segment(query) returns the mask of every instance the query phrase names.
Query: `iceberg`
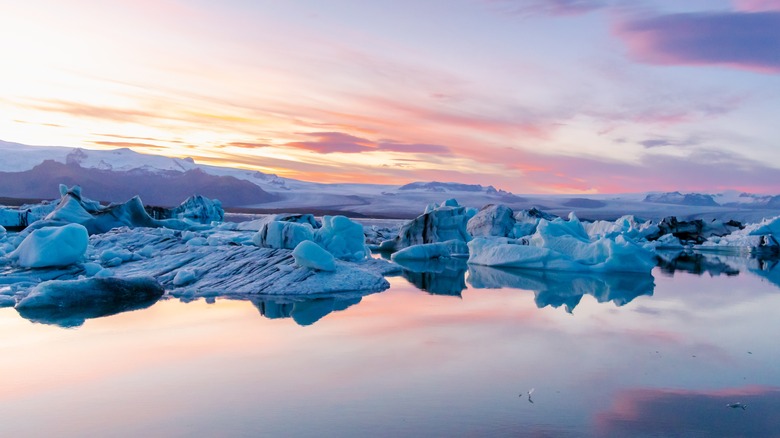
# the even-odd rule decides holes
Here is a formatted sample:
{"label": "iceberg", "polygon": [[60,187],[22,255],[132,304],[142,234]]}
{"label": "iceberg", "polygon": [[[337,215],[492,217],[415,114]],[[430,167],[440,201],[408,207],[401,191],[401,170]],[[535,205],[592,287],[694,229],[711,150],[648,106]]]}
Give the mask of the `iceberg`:
{"label": "iceberg", "polygon": [[199,195],[192,195],[175,208],[169,208],[146,206],[145,209],[149,215],[155,219],[185,219],[200,223],[220,222],[224,220],[224,210],[220,201],[216,199],[212,199]]}
{"label": "iceberg", "polygon": [[299,243],[291,253],[297,265],[322,271],[336,271],[335,259],[333,255],[311,240],[306,240]]}
{"label": "iceberg", "polygon": [[147,307],[155,303],[164,293],[164,288],[152,278],[145,277],[135,278],[94,278],[78,280],[54,280],[41,283],[16,305],[16,309],[22,316],[35,322],[71,327],[81,326],[87,318],[95,318]]}
{"label": "iceberg", "polygon": [[650,272],[655,265],[653,253],[620,235],[613,238],[602,237],[592,241],[581,223],[572,213],[568,221],[559,218],[552,221],[541,219],[534,235],[521,239],[514,239],[495,237],[479,237],[472,240],[468,245],[470,252],[469,263],[478,265],[580,272],[584,271],[607,272]]}
{"label": "iceberg", "polygon": [[315,233],[315,241],[335,257],[341,260],[350,261],[360,261],[370,256],[370,251],[365,242],[365,236],[363,232],[363,226],[355,222],[344,216],[324,216],[321,228],[317,229]]}
{"label": "iceberg", "polygon": [[455,200],[447,200],[439,206],[429,206],[424,214],[403,225],[394,240],[382,242],[379,249],[383,251],[396,251],[414,245],[442,242],[452,240],[470,241],[471,237],[466,228],[467,223],[470,217],[465,207],[459,206]]}
{"label": "iceberg", "polygon": [[484,207],[467,222],[467,230],[472,237],[485,236],[512,237],[516,221],[513,211],[508,206],[489,204]]}
{"label": "iceberg", "polygon": [[423,244],[410,246],[396,252],[391,255],[391,259],[396,262],[402,260],[427,260],[460,256],[467,257],[469,252],[467,244],[459,240],[452,240],[444,242]]}
{"label": "iceberg", "polygon": [[82,261],[88,247],[89,239],[86,228],[78,224],[69,224],[61,227],[46,227],[35,230],[28,234],[15,250],[8,255],[11,259],[15,260],[19,266],[27,268],[44,268],[68,266]]}
{"label": "iceberg", "polygon": [[544,219],[550,221],[554,220],[557,216],[549,214],[536,208],[532,208],[529,210],[522,210],[514,214],[515,224],[511,236],[506,237],[511,237],[520,238],[535,233],[540,220]]}
{"label": "iceberg", "polygon": [[252,239],[253,243],[260,247],[283,249],[295,249],[301,242],[314,240],[314,231],[309,223],[286,222],[280,221],[272,221],[265,224],[262,229],[255,234]]}

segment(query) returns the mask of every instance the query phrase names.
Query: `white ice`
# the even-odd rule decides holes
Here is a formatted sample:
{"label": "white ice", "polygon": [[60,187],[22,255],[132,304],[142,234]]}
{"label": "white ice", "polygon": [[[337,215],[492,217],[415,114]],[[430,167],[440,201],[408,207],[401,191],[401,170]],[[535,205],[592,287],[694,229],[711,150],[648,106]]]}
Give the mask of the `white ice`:
{"label": "white ice", "polygon": [[89,240],[86,228],[78,224],[70,224],[59,227],[46,227],[35,230],[25,237],[21,244],[8,256],[16,261],[19,266],[29,268],[39,268],[67,266],[82,261],[88,246]]}
{"label": "white ice", "polygon": [[296,264],[302,267],[310,268],[322,271],[336,271],[335,259],[333,255],[316,243],[310,240],[306,240],[299,243],[292,252],[292,256],[294,257]]}
{"label": "white ice", "polygon": [[591,240],[580,221],[572,214],[567,222],[560,218],[552,221],[541,220],[534,234],[521,240],[485,237],[475,238],[469,244],[470,255],[469,264],[504,267],[574,271],[617,272],[650,272],[655,265],[653,253],[620,235],[614,238],[603,237]]}

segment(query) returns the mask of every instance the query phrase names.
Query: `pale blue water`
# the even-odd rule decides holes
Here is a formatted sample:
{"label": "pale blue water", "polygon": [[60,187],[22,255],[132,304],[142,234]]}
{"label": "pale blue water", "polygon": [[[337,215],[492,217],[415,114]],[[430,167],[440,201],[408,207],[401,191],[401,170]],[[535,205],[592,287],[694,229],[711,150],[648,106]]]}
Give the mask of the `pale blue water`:
{"label": "pale blue water", "polygon": [[[147,309],[89,320],[80,328],[68,329],[23,320],[13,308],[0,309],[0,436],[629,436],[780,436],[780,293],[773,264],[731,259],[731,268],[686,263],[687,271],[707,269],[719,275],[655,271],[652,277],[562,275],[475,269],[463,276],[460,265],[411,267],[428,273],[406,274],[415,284],[440,295],[422,291],[403,277],[391,278],[391,290],[358,298],[292,302],[217,300],[213,303],[164,300]],[[746,409],[726,407],[731,403],[748,404]]]}

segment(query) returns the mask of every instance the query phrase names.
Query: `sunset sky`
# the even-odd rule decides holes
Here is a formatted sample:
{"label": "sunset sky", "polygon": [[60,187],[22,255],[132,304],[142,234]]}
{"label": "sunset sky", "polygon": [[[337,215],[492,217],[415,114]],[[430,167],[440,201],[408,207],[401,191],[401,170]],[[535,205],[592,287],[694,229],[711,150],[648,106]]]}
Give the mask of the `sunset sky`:
{"label": "sunset sky", "polygon": [[197,162],[247,168],[310,181],[392,183],[433,180],[488,184],[517,193],[603,193],[670,190],[713,192],[728,189],[780,194],[780,0],[425,0],[421,1],[309,0],[145,0],[123,1],[81,0],[0,0],[0,139],[27,144],[73,146],[95,149],[126,147],[142,152],[194,158]]}

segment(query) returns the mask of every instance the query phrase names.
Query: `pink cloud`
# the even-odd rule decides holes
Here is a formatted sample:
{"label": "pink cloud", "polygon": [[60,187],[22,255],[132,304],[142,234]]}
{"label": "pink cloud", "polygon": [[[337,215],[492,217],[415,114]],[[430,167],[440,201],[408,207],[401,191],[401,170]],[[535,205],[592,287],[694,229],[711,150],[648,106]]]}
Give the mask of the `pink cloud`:
{"label": "pink cloud", "polygon": [[337,132],[316,132],[301,134],[316,139],[312,141],[294,142],[286,143],[284,146],[308,150],[320,153],[332,153],[336,152],[347,153],[359,153],[366,152],[387,151],[409,153],[421,153],[447,155],[451,154],[450,149],[446,146],[434,144],[393,142],[389,141],[377,142],[348,134]]}
{"label": "pink cloud", "polygon": [[780,34],[777,30],[780,26],[780,12],[724,12],[722,13],[690,13],[663,15],[624,21],[614,29],[614,33],[626,44],[630,56],[640,62],[659,65],[719,65],[770,74],[780,74]]}
{"label": "pink cloud", "polygon": [[772,11],[780,11],[780,0],[734,0],[734,5],[736,9],[743,11],[749,12]]}

